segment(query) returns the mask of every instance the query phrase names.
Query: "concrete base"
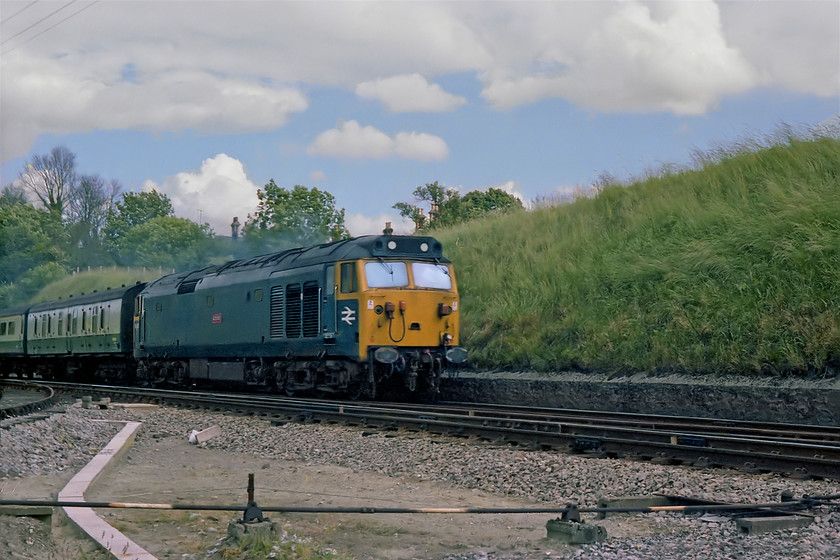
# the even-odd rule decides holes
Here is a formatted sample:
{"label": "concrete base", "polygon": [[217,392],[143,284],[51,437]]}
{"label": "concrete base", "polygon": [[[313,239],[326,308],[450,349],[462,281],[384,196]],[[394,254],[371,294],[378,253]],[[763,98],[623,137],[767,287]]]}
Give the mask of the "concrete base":
{"label": "concrete base", "polygon": [[0,508],[0,515],[37,518],[43,520],[50,518],[53,514],[53,508],[48,506],[28,506],[2,505]]}
{"label": "concrete base", "polygon": [[792,516],[758,517],[737,519],[736,524],[742,533],[751,534],[755,534],[774,531],[794,529],[808,526],[813,522],[813,518],[808,517],[791,515]]}
{"label": "concrete base", "polygon": [[261,522],[253,522],[243,523],[238,520],[230,522],[228,526],[228,535],[237,541],[243,540],[246,536],[257,537],[263,537],[268,539],[275,538],[279,533],[277,524],[268,518]]}
{"label": "concrete base", "polygon": [[570,544],[589,544],[606,540],[607,536],[606,529],[600,525],[588,524],[581,522],[564,521],[558,518],[558,519],[549,520],[546,525],[547,533],[547,538],[558,540]]}

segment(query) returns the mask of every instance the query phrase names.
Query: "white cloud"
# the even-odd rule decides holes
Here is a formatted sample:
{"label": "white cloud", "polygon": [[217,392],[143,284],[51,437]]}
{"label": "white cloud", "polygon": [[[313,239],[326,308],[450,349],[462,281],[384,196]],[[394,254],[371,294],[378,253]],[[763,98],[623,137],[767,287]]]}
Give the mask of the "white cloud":
{"label": "white cloud", "polygon": [[437,84],[430,84],[421,74],[414,74],[395,76],[361,83],[357,86],[355,91],[358,96],[367,99],[380,100],[387,110],[393,112],[447,112],[455,110],[466,102],[465,98],[451,94],[445,91]]}
{"label": "white cloud", "polygon": [[[826,97],[840,95],[840,3],[823,1],[721,2],[702,0],[687,2],[350,2],[324,3],[284,2],[159,2],[129,1],[99,3],[32,40],[40,28],[12,37],[54,9],[51,3],[38,3],[19,17],[4,22],[4,43],[0,66],[1,156],[4,161],[25,154],[39,135],[122,129],[232,133],[273,130],[307,109],[306,89],[312,87],[341,88],[378,99],[391,111],[447,111],[464,102],[427,80],[458,73],[470,73],[480,78],[484,98],[498,108],[509,108],[547,98],[560,98],[597,111],[666,111],[681,114],[701,114],[717,106],[725,96],[759,87],[777,88]],[[3,5],[11,13],[25,3],[6,0]]]}
{"label": "white cloud", "polygon": [[[3,157],[18,155],[26,151],[38,135],[48,133],[59,134],[89,129],[133,129],[151,131],[192,130],[204,133],[270,131],[286,123],[290,115],[306,111],[308,104],[306,97],[297,89],[288,87],[273,87],[236,77],[218,75],[202,70],[188,70],[161,72],[148,77],[140,84],[129,81],[79,80],[75,74],[77,68],[60,59],[39,60],[22,53],[3,60],[2,69],[4,75],[20,75],[21,79],[15,80],[4,79],[1,86],[4,124],[2,134]],[[18,66],[39,65],[39,73],[22,72]]]}
{"label": "white cloud", "polygon": [[[610,7],[609,12],[600,14],[585,35],[575,32],[571,36],[577,43],[569,43],[570,37],[559,32],[551,36],[535,34],[530,43],[531,51],[524,53],[524,59],[510,65],[496,67],[485,73],[483,96],[497,107],[508,108],[550,97],[562,97],[580,105],[606,112],[623,111],[666,111],[678,114],[702,114],[715,107],[723,95],[745,91],[756,84],[756,76],[752,67],[739,51],[728,44],[723,34],[719,10],[714,2],[647,3],[627,2]],[[542,61],[549,71],[534,71],[532,61]]]}
{"label": "white cloud", "polygon": [[766,2],[759,4],[744,2],[723,2],[719,4],[724,35],[728,43],[739,50],[753,68],[760,85],[772,87],[782,87],[788,90],[827,97],[837,97],[840,93],[840,45],[837,40],[840,33],[840,3],[815,0],[793,2]]}
{"label": "white cloud", "polygon": [[315,170],[310,172],[309,176],[310,180],[314,183],[323,183],[327,178],[326,173],[320,170]]}
{"label": "white cloud", "polygon": [[394,234],[407,235],[412,234],[415,229],[415,224],[411,221],[398,215],[386,214],[380,214],[376,216],[369,216],[361,214],[345,214],[345,225],[353,237],[364,235],[374,235],[381,234],[384,229],[387,222],[391,223]]}
{"label": "white cloud", "polygon": [[208,224],[218,235],[229,236],[231,231],[230,225],[234,216],[238,217],[241,224],[245,223],[246,216],[256,210],[258,203],[256,192],[259,187],[248,178],[243,164],[238,160],[223,153],[203,161],[198,171],[182,172],[167,178],[159,185],[151,181],[145,182],[143,189],[148,192],[153,188],[165,194],[171,199],[177,216]]}
{"label": "white cloud", "polygon": [[339,122],[338,127],[321,133],[315,139],[307,148],[309,155],[320,155],[356,159],[383,159],[394,157],[424,161],[443,160],[448,156],[448,148],[445,141],[439,137],[424,133],[410,132],[401,132],[392,137],[372,126],[362,126],[355,120]]}

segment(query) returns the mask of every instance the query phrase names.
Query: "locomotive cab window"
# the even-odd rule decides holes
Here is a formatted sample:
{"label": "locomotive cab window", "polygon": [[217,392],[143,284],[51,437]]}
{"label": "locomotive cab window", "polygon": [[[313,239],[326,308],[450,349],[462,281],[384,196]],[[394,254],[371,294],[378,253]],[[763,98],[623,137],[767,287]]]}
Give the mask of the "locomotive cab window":
{"label": "locomotive cab window", "polygon": [[448,266],[440,264],[420,262],[412,262],[411,267],[415,287],[449,290],[452,288],[452,284]]}
{"label": "locomotive cab window", "polygon": [[393,262],[380,261],[376,262],[365,262],[365,272],[368,288],[397,287],[403,287],[408,286],[408,278],[406,266],[404,262]]}

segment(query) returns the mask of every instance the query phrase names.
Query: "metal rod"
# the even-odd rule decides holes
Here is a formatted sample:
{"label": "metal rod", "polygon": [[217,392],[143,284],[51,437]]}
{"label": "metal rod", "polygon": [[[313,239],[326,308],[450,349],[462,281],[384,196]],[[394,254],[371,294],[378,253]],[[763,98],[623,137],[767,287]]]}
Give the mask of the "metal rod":
{"label": "metal rod", "polygon": [[[299,506],[277,507],[268,506],[259,508],[264,512],[297,513],[378,514],[523,514],[538,513],[562,514],[570,511],[571,507],[501,508],[444,507],[421,508],[367,507],[307,507]],[[203,511],[244,511],[247,506],[231,505],[174,504],[158,503],[104,502],[88,502],[41,500],[0,500],[0,505],[63,507],[84,507],[97,508],[190,510]],[[801,509],[807,506],[800,501],[777,503],[745,504],[687,505],[675,506],[580,508],[576,510],[582,513],[639,513],[669,511],[676,512],[735,511],[772,508],[777,509]]]}
{"label": "metal rod", "polygon": [[247,490],[248,498],[248,502],[254,502],[255,480],[255,476],[253,473],[249,473],[248,478],[248,485]]}

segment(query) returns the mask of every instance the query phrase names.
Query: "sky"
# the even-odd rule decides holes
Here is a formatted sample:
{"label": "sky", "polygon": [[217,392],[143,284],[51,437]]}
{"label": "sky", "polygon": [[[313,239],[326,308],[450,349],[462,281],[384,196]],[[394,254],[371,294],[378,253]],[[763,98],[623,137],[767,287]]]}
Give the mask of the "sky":
{"label": "sky", "polygon": [[120,181],[125,191],[157,190],[170,196],[178,216],[209,224],[218,235],[229,235],[233,215],[243,222],[257,207],[256,191],[272,179],[281,187],[313,186],[332,193],[352,235],[378,233],[390,220],[399,234],[414,230],[392,207],[397,202],[413,202],[413,189],[436,181],[463,193],[497,187],[522,199],[525,205],[584,191],[606,173],[619,178],[643,175],[667,164],[690,165],[693,152],[772,132],[781,125],[811,126],[840,114],[840,0],[730,1],[379,2],[49,0],[0,1],[0,186],[15,182],[33,157],[63,145],[76,155],[76,172]]}

